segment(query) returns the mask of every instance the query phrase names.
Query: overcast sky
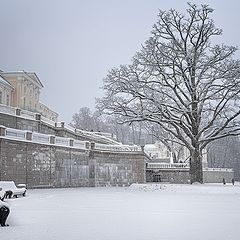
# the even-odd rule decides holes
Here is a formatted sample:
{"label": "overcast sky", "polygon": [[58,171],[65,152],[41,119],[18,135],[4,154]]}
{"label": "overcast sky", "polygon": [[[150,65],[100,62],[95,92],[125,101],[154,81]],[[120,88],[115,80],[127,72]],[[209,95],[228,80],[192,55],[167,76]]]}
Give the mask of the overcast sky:
{"label": "overcast sky", "polygon": [[[44,86],[41,93],[41,101],[60,114],[60,120],[70,123],[72,116],[81,107],[87,106],[94,110],[96,97],[102,96],[102,80],[106,75],[108,70],[121,64],[127,64],[134,54],[149,37],[152,26],[157,19],[158,9],[166,10],[172,8],[184,12],[187,6],[187,1],[174,0],[48,0],[0,0],[0,37],[0,69],[7,71],[23,70],[36,72]],[[207,1],[190,1],[193,3],[208,4],[215,9],[213,16],[216,26],[223,29],[223,35],[220,41],[231,45],[240,45],[240,32],[239,28],[240,20],[240,4],[238,0],[209,0]]]}

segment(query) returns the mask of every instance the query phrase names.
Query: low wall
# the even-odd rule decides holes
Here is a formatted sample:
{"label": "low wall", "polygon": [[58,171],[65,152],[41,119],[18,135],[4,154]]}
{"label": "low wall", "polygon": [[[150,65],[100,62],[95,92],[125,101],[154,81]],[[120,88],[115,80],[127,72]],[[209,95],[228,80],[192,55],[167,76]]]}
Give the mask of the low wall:
{"label": "low wall", "polygon": [[[181,183],[188,183],[190,182],[190,178],[189,169],[185,168],[187,169],[159,169],[151,170],[147,169],[146,174],[146,181],[149,182],[160,182]],[[204,169],[203,172],[203,179],[204,183],[221,183],[223,182],[223,178],[225,179],[226,183],[230,183],[234,177],[234,173],[231,169],[226,170],[220,169]]]}
{"label": "low wall", "polygon": [[122,152],[123,153],[110,153],[98,151],[93,151],[93,158],[95,162],[95,171],[96,169],[95,178],[95,186],[128,186],[134,183],[143,183],[146,181],[145,176],[145,155],[141,152],[132,152],[131,154]]}
{"label": "low wall", "polygon": [[207,183],[222,183],[224,178],[226,183],[231,183],[234,178],[234,172],[232,171],[223,171],[215,169],[213,170],[204,170],[203,173],[204,182]]}
{"label": "low wall", "polygon": [[72,147],[64,147],[48,144],[42,144],[25,141],[12,140],[4,138],[0,138],[0,180],[13,180],[17,183],[25,183],[29,188],[44,187],[69,187],[92,186],[118,186],[129,185],[136,182],[145,183],[145,155],[141,152],[126,152],[117,153],[107,151],[87,150],[79,149]]}
{"label": "low wall", "polygon": [[190,177],[189,170],[187,169],[179,169],[181,170],[175,169],[162,169],[160,170],[147,170],[146,173],[146,181],[149,182],[160,182],[179,183],[189,183],[190,181]]}

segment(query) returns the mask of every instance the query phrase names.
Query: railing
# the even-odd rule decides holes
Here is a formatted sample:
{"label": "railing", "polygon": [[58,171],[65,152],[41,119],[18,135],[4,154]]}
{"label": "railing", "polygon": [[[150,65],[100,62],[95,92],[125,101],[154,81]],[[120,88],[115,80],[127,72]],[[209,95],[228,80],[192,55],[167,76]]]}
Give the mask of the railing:
{"label": "railing", "polygon": [[[147,169],[189,169],[189,167],[190,167],[188,163],[174,163],[170,164],[166,163],[147,163]],[[227,172],[233,172],[233,169],[229,168],[203,168],[203,171],[210,171]]]}
{"label": "railing", "polygon": [[26,136],[26,132],[22,130],[15,129],[11,129],[9,128],[7,129],[6,130],[6,137],[8,138],[20,140],[19,139],[25,140]]}
{"label": "railing", "polygon": [[[64,129],[69,131],[73,134],[77,134],[87,138],[91,139],[91,141],[100,142],[108,144],[116,145],[120,145],[122,144],[118,142],[113,139],[112,138],[112,134],[108,133],[96,132],[91,132],[73,128],[63,122],[55,122],[50,119],[47,118],[36,112],[32,112],[27,110],[12,107],[0,104],[0,112],[17,116],[28,119],[35,120],[40,120],[45,123],[50,125],[53,127],[64,128]],[[37,116],[40,115],[40,117]]]}
{"label": "railing", "polygon": [[105,144],[91,143],[87,141],[82,141],[69,138],[61,137],[34,132],[15,129],[9,128],[3,127],[5,126],[0,126],[0,137],[3,138],[8,138],[16,140],[20,140],[18,139],[29,141],[36,143],[47,144],[64,146],[65,147],[70,147],[89,150],[89,149],[94,150],[94,149],[101,150],[119,152],[127,151],[130,152],[137,152],[142,150],[139,146],[132,145],[134,146],[126,145],[111,145]]}
{"label": "railing", "polygon": [[26,111],[28,110],[21,109],[20,117],[21,116],[25,118],[34,119],[35,120],[36,119],[35,114],[34,112]]}
{"label": "railing", "polygon": [[93,132],[94,134],[99,136],[103,136],[107,138],[109,138],[113,140],[116,139],[116,135],[111,133],[105,132]]}
{"label": "railing", "polygon": [[103,144],[95,143],[95,149],[101,150],[114,151],[141,151],[141,148],[137,146],[121,145],[111,145]]}
{"label": "railing", "polygon": [[81,149],[86,149],[86,146],[88,142],[86,141],[74,140],[73,143],[73,147],[75,147]]}
{"label": "railing", "polygon": [[0,104],[0,112],[9,114],[14,115],[16,114],[16,109],[13,107],[8,106]]}
{"label": "railing", "polygon": [[54,127],[55,126],[55,122],[43,116],[41,116],[41,120],[45,123],[46,123]]}
{"label": "railing", "polygon": [[130,150],[131,151],[142,151],[141,147],[136,145],[131,146],[133,145],[128,145],[128,147]]}
{"label": "railing", "polygon": [[[73,128],[68,125],[67,124],[66,126],[64,122],[55,122],[50,119],[47,118],[38,113],[33,112],[26,110],[18,108],[16,108],[0,104],[0,112],[28,119],[35,120],[40,120],[45,123],[50,125],[53,127],[64,128],[64,129],[69,131],[74,134],[79,134],[87,138],[87,137],[93,141],[99,141],[105,143],[116,145],[121,144],[111,138],[112,134],[108,133],[91,132]],[[36,115],[40,115],[40,119],[38,116]]]}
{"label": "railing", "polygon": [[228,172],[233,172],[233,169],[229,168],[204,168],[203,171],[213,171]]}
{"label": "railing", "polygon": [[23,109],[13,107],[5,105],[0,104],[0,112],[3,113],[12,115],[17,116],[24,118],[35,120],[40,120],[36,118],[36,115],[41,115],[41,119],[42,121],[51,125],[54,127],[55,126],[55,122],[50,119],[47,118],[43,116],[39,113],[30,111]]}
{"label": "railing", "polygon": [[55,144],[57,145],[66,146],[70,146],[70,139],[68,138],[60,137],[56,137],[55,140]]}
{"label": "railing", "polygon": [[69,131],[73,132],[74,134],[75,132],[75,128],[72,127],[68,125],[66,125],[65,128],[66,129]]}
{"label": "railing", "polygon": [[183,169],[189,168],[189,164],[187,163],[147,163],[147,168],[154,169],[174,169],[178,168]]}
{"label": "railing", "polygon": [[93,132],[86,131],[78,129],[75,129],[75,133],[78,134],[80,134],[84,136],[87,136],[92,139],[96,141],[100,141],[98,140],[104,141],[110,143],[114,145],[120,145],[122,144],[112,139],[110,139],[104,136],[97,134]]}
{"label": "railing", "polygon": [[39,111],[41,115],[44,115],[44,113],[48,113],[46,114],[52,117],[51,119],[53,119],[57,121],[58,115],[57,113],[52,110],[44,104],[40,102],[39,103]]}
{"label": "railing", "polygon": [[32,140],[33,142],[42,143],[50,143],[50,136],[48,135],[34,132],[32,134]]}

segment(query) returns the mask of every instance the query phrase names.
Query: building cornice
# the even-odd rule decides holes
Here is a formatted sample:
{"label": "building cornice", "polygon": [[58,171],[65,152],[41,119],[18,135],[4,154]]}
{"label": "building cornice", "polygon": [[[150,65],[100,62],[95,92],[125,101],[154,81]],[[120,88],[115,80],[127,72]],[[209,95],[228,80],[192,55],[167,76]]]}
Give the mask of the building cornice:
{"label": "building cornice", "polygon": [[14,88],[11,84],[11,83],[6,80],[1,74],[1,71],[0,74],[0,83],[2,83],[6,86],[12,89],[13,91],[14,89]]}
{"label": "building cornice", "polygon": [[21,76],[25,77],[29,80],[35,83],[41,88],[43,88],[44,87],[42,83],[35,72],[18,71],[17,71],[13,71],[15,72],[1,72],[1,75],[4,76]]}

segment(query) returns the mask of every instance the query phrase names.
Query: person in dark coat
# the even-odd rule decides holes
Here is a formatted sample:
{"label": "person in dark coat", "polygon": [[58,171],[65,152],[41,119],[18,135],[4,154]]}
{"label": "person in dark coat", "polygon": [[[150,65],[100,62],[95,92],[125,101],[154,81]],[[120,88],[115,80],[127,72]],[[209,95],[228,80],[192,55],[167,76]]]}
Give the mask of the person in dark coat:
{"label": "person in dark coat", "polygon": [[225,178],[223,178],[223,183],[225,186],[226,183]]}
{"label": "person in dark coat", "polygon": [[234,186],[235,181],[236,180],[232,179],[232,183]]}
{"label": "person in dark coat", "polygon": [[9,206],[6,202],[2,201],[4,200],[4,196],[3,198],[0,198],[0,224],[2,227],[7,226],[9,226],[6,223],[6,221],[10,212],[10,210]]}

